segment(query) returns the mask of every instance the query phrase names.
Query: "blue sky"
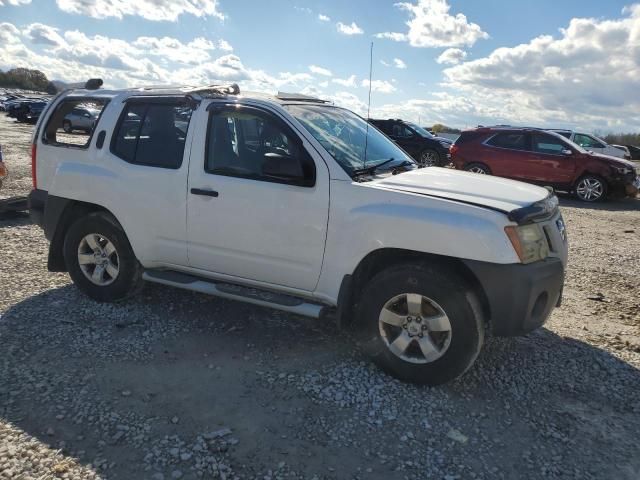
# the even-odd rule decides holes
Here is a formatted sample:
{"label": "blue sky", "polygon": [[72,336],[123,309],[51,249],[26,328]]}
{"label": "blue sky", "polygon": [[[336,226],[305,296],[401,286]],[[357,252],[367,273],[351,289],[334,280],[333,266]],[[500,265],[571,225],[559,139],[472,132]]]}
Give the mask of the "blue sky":
{"label": "blue sky", "polygon": [[0,68],[27,66],[43,70],[50,78],[78,82],[89,76],[102,76],[108,86],[172,83],[208,83],[221,80],[238,82],[244,89],[299,91],[326,97],[362,113],[366,102],[370,42],[374,42],[374,89],[371,108],[376,116],[397,116],[431,124],[438,121],[462,128],[480,123],[503,122],[578,127],[607,131],[640,129],[639,105],[640,77],[640,6],[629,1],[547,0],[530,1],[482,0],[415,0],[402,3],[356,0],[352,1],[152,0],[121,2],[114,0],[0,0]]}

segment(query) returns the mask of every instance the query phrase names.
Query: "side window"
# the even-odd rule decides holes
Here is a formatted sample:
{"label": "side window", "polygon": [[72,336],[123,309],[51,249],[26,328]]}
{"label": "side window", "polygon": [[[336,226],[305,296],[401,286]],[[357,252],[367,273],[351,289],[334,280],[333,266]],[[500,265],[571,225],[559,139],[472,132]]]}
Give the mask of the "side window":
{"label": "side window", "polygon": [[111,151],[117,156],[130,163],[148,166],[173,169],[179,169],[183,159],[186,137],[192,111],[188,106],[172,103],[163,104],[131,102],[125,106],[112,141]]}
{"label": "side window", "polygon": [[561,155],[563,150],[569,149],[569,147],[560,140],[556,138],[549,135],[539,134],[535,133],[532,137],[532,143],[533,151],[538,153],[549,154]]}
{"label": "side window", "polygon": [[208,129],[205,164],[205,169],[208,173],[304,186],[313,186],[315,182],[315,165],[309,155],[283,124],[268,114],[252,110],[231,110],[211,113]]}
{"label": "side window", "polygon": [[507,132],[503,133],[499,133],[492,137],[486,144],[496,147],[508,149],[525,151],[528,150],[527,143],[527,134],[523,132]]}
{"label": "side window", "polygon": [[399,138],[406,138],[411,137],[414,135],[412,131],[407,127],[404,125],[396,123],[393,127],[392,135]]}
{"label": "side window", "polygon": [[571,135],[571,132],[565,131],[557,131],[554,133],[556,133],[568,139],[570,139]]}
{"label": "side window", "polygon": [[575,134],[575,143],[576,143],[584,148],[590,149],[591,148],[604,148],[603,144],[594,138],[590,136],[582,134]]}
{"label": "side window", "polygon": [[46,144],[65,147],[88,148],[94,131],[102,112],[107,104],[108,100],[97,98],[66,98],[60,102],[50,116],[43,131],[42,141]]}

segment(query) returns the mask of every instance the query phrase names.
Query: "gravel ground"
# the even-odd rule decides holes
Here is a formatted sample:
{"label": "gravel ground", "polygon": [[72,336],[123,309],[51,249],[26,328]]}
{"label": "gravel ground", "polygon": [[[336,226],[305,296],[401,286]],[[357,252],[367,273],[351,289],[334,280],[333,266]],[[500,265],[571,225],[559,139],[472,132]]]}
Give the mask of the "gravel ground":
{"label": "gravel ground", "polygon": [[[279,479],[513,479],[517,478],[640,479],[640,370],[640,199],[586,206],[564,197],[562,203],[572,246],[564,302],[544,328],[518,339],[490,339],[473,370],[455,383],[434,389],[403,384],[379,372],[360,354],[350,336],[331,325],[265,309],[149,284],[137,299],[118,305],[98,305],[78,293],[66,275],[46,272],[47,244],[40,229],[21,217],[0,222],[0,479]],[[0,196],[24,194],[30,189],[28,144],[31,127],[17,125],[0,115],[0,139],[12,174]]]}

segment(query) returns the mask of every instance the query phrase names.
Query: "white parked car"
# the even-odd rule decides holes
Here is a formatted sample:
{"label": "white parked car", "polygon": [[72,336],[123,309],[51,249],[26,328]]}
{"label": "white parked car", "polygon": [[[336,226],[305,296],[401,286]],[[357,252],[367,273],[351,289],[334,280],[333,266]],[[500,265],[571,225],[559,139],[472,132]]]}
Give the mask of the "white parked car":
{"label": "white parked car", "polygon": [[[240,95],[237,86],[196,89],[80,90],[65,92],[54,100],[41,117],[33,137],[34,189],[30,195],[31,215],[50,241],[48,269],[68,272],[78,288],[97,301],[117,301],[136,293],[145,281],[206,293],[318,318],[332,312],[342,325],[351,324],[371,358],[395,376],[414,383],[440,384],[461,375],[474,363],[487,332],[499,336],[521,335],[540,327],[560,301],[567,257],[566,231],[556,197],[545,189],[518,182],[440,168],[422,168],[376,128],[352,112],[313,98],[296,95]],[[104,107],[86,145],[67,148],[65,135],[57,136],[59,124],[78,103],[88,99]]]}
{"label": "white parked car", "polygon": [[594,153],[621,158],[625,158],[625,152],[607,143],[594,135],[585,132],[559,129],[553,129],[552,131],[561,135],[577,144],[586,150],[593,151]]}

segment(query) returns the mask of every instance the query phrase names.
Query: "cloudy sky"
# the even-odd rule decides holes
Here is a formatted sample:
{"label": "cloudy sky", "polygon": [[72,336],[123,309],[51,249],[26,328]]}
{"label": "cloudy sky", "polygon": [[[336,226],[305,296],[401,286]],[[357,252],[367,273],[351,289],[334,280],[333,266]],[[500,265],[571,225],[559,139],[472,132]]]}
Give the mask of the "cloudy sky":
{"label": "cloudy sky", "polygon": [[238,82],[243,90],[303,92],[333,99],[336,103],[366,114],[370,42],[374,42],[372,116],[407,118],[428,125],[438,122],[463,128],[487,123],[506,123],[595,129],[605,131],[640,131],[640,2],[611,0],[414,0],[398,3],[373,0],[135,0],[0,0],[0,70],[19,66],[40,69],[50,78],[73,82],[101,76],[108,88],[148,84],[207,84],[220,81]]}

